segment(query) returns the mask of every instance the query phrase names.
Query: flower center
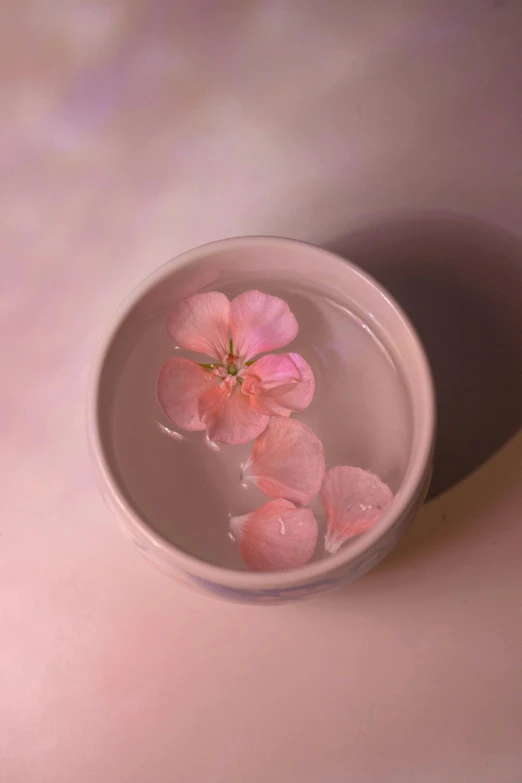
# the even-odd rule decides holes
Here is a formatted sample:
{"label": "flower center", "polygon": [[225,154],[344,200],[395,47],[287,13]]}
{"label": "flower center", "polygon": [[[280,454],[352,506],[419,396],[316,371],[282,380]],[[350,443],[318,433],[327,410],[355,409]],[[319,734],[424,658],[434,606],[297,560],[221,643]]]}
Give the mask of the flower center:
{"label": "flower center", "polygon": [[199,364],[203,369],[210,370],[215,375],[219,375],[224,381],[228,378],[230,380],[234,379],[234,383],[242,384],[243,380],[241,373],[244,367],[252,363],[250,362],[243,362],[239,356],[234,354],[232,342],[230,340],[229,352],[224,355],[222,359],[222,363]]}
{"label": "flower center", "polygon": [[229,354],[224,357],[224,367],[229,375],[234,377],[238,375],[240,369],[237,364],[239,357],[233,353],[233,347],[231,341],[230,346]]}

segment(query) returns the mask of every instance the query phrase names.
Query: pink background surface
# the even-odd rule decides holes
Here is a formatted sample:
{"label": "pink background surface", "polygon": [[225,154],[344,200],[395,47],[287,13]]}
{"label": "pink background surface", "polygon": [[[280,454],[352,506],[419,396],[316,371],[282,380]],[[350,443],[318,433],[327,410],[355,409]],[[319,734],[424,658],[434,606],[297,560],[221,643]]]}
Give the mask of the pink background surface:
{"label": "pink background surface", "polygon": [[[515,280],[520,280],[521,144],[522,5],[514,0],[392,0],[385,2],[96,2],[7,2],[9,17],[0,25],[2,123],[0,128],[2,281],[0,345],[2,358],[0,476],[0,780],[4,783],[188,783],[437,782],[514,783],[522,779],[522,435],[515,433],[520,423],[520,318]],[[490,324],[484,338],[477,339],[465,307],[437,307],[434,333],[445,338],[439,357],[449,355],[462,335],[462,354],[446,388],[443,411],[463,398],[474,400],[446,425],[436,469],[438,496],[425,507],[411,531],[384,564],[348,589],[301,604],[271,608],[230,605],[189,593],[150,568],[125,541],[93,485],[85,442],[84,399],[89,365],[106,323],[128,290],[166,259],[194,245],[229,235],[266,232],[339,245],[360,253],[388,222],[399,227],[421,279],[439,269],[476,290],[477,324]],[[432,238],[456,223],[461,227],[434,255]],[[429,242],[416,222],[419,210],[432,227]],[[405,287],[415,310],[415,288]]]}

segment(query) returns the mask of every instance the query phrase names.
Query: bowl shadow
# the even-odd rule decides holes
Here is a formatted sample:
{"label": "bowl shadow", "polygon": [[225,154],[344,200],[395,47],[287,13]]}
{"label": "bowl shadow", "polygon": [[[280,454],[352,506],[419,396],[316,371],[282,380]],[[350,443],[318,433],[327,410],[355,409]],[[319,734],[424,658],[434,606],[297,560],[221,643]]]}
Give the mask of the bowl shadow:
{"label": "bowl shadow", "polygon": [[432,368],[437,398],[438,425],[433,477],[428,498],[436,497],[469,475],[505,444],[522,425],[522,240],[500,229],[462,215],[443,213],[404,213],[374,221],[326,244],[327,248],[362,267],[386,287],[408,314],[424,344]]}

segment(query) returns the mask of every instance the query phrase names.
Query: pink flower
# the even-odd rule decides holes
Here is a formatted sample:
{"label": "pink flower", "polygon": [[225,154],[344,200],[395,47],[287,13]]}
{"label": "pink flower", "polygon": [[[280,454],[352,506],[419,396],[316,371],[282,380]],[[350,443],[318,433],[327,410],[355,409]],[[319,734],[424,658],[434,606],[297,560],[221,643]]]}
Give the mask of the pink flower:
{"label": "pink flower", "polygon": [[201,353],[214,359],[211,363],[200,364],[187,358],[171,358],[161,368],[157,383],[158,400],[169,419],[182,429],[195,431],[206,429],[210,440],[230,445],[245,443],[259,436],[267,427],[270,416],[288,416],[307,407],[313,398],[315,383],[311,368],[298,353],[272,354],[255,359],[261,353],[282,348],[297,336],[298,325],[287,304],[279,298],[254,290],[239,295],[230,302],[224,294],[217,292],[197,294],[183,301],[171,314],[167,323],[168,333],[180,347]]}

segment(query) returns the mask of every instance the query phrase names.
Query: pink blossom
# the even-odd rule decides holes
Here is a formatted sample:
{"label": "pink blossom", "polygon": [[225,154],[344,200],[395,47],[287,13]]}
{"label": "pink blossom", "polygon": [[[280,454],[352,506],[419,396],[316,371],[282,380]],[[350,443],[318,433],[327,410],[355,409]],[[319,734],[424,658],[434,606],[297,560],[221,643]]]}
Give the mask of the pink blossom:
{"label": "pink blossom", "polygon": [[230,445],[245,443],[259,436],[267,427],[270,416],[288,416],[307,407],[313,398],[315,383],[311,368],[298,353],[272,354],[255,359],[259,354],[284,347],[296,337],[298,330],[296,319],[285,302],[279,298],[254,290],[240,294],[230,302],[223,293],[213,292],[197,294],[183,301],[168,318],[167,329],[170,336],[180,347],[201,353],[213,360],[208,363],[199,363],[183,357],[170,358],[161,368],[157,383],[158,400],[169,419],[182,429],[195,431],[206,429],[210,440]]}

